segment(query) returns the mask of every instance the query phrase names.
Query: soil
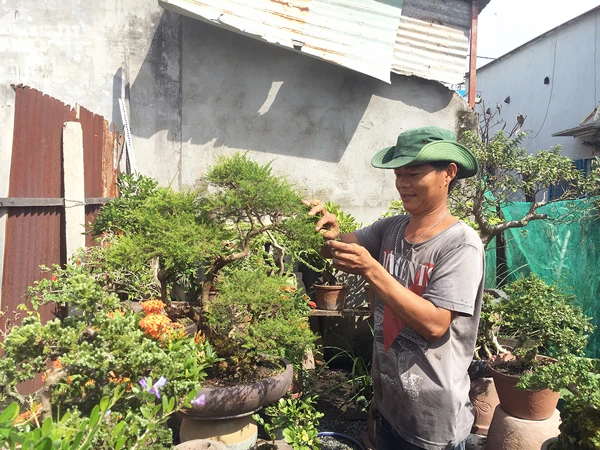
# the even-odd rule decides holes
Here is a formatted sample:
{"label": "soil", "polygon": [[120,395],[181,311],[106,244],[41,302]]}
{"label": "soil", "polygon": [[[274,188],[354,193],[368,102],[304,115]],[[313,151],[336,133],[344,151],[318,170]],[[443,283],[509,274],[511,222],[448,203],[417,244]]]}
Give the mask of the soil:
{"label": "soil", "polygon": [[279,362],[265,360],[254,364],[249,368],[237,372],[231,367],[224,362],[208,369],[207,372],[207,377],[203,382],[203,386],[208,387],[221,387],[238,385],[242,383],[250,384],[282,373],[286,369]]}

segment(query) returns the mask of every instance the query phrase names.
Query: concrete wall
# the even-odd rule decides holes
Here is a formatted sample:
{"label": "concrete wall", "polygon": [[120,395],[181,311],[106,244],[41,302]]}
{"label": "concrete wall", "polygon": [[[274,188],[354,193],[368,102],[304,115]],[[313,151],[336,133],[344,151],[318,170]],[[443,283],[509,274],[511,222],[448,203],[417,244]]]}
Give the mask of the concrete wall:
{"label": "concrete wall", "polygon": [[[583,139],[570,137],[551,137],[553,133],[577,126],[595,107],[600,99],[600,59],[597,55],[597,48],[600,44],[597,22],[600,18],[597,10],[570,22],[505,57],[479,69],[477,76],[477,92],[484,99],[486,106],[494,110],[497,103],[502,107],[501,115],[507,122],[507,129],[511,129],[518,113],[527,116],[523,130],[528,131],[528,136],[524,141],[524,145],[531,153],[560,143],[563,147],[563,154],[574,159],[584,159],[592,156],[591,149],[583,145]],[[549,77],[550,84],[544,84],[544,77]],[[503,102],[509,95],[510,104]]]}
{"label": "concrete wall", "polygon": [[[398,132],[408,128],[433,124],[455,129],[457,112],[466,108],[464,100],[441,85],[416,78],[393,75],[391,85],[348,70],[164,11],[154,1],[112,0],[101,2],[43,0],[8,0],[0,4],[0,25],[5,31],[0,39],[0,53],[2,57],[0,104],[10,103],[10,83],[24,83],[72,105],[79,104],[121,125],[117,99],[124,93],[130,98],[130,120],[137,163],[142,172],[176,188],[193,185],[218,155],[243,150],[262,162],[273,161],[275,173],[286,174],[312,197],[335,200],[364,222],[372,222],[396,196],[391,173],[370,168],[369,160],[377,149],[394,144]],[[10,120],[2,123],[3,136],[13,133]],[[8,176],[3,163],[1,177]]]}

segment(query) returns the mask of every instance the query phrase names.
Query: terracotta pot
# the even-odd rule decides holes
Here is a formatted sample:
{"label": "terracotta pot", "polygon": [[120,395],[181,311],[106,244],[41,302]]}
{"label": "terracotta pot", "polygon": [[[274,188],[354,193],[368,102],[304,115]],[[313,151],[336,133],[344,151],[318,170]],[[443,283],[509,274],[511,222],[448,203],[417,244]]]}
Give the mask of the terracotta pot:
{"label": "terracotta pot", "polygon": [[293,369],[291,363],[281,358],[282,365],[286,368],[281,374],[252,383],[219,387],[206,387],[198,391],[198,396],[204,395],[204,405],[194,405],[190,408],[183,410],[181,414],[190,418],[213,419],[223,419],[247,416],[255,412],[263,406],[279,400],[289,389],[293,376]]}
{"label": "terracotta pot", "polygon": [[344,305],[347,289],[347,285],[319,285],[315,284],[313,287],[315,292],[317,308],[323,310],[328,310],[333,311],[342,310]]}
{"label": "terracotta pot", "polygon": [[493,378],[489,377],[472,379],[469,396],[474,408],[475,418],[472,429],[472,433],[480,435],[487,435],[494,413],[495,409],[500,402],[496,390],[494,383]]}
{"label": "terracotta pot", "polygon": [[560,394],[549,389],[543,389],[539,391],[524,390],[516,389],[515,385],[517,384],[519,377],[504,374],[494,369],[494,365],[500,362],[513,360],[516,358],[511,354],[503,354],[501,355],[495,355],[488,360],[488,367],[491,372],[498,395],[501,408],[507,413],[515,417],[526,420],[532,420],[536,421],[545,420],[552,416],[557,406]]}

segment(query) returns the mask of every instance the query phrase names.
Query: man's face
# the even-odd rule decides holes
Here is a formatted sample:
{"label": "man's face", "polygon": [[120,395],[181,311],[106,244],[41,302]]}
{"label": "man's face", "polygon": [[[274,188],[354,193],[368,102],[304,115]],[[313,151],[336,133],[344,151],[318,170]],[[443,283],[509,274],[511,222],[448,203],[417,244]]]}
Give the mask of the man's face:
{"label": "man's face", "polygon": [[456,175],[457,166],[452,162],[447,168],[438,171],[432,166],[428,164],[394,169],[396,179],[395,184],[405,208],[410,214],[423,215],[433,211],[446,203],[449,183]]}

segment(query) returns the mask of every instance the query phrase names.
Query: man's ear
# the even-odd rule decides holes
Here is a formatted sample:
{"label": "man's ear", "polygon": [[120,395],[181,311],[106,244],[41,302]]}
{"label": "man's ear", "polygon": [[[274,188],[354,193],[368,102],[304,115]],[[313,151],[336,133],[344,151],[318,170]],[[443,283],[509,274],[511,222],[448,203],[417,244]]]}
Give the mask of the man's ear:
{"label": "man's ear", "polygon": [[451,162],[446,169],[445,168],[448,177],[450,177],[450,180],[447,182],[449,182],[456,178],[458,171],[458,167],[455,163]]}

